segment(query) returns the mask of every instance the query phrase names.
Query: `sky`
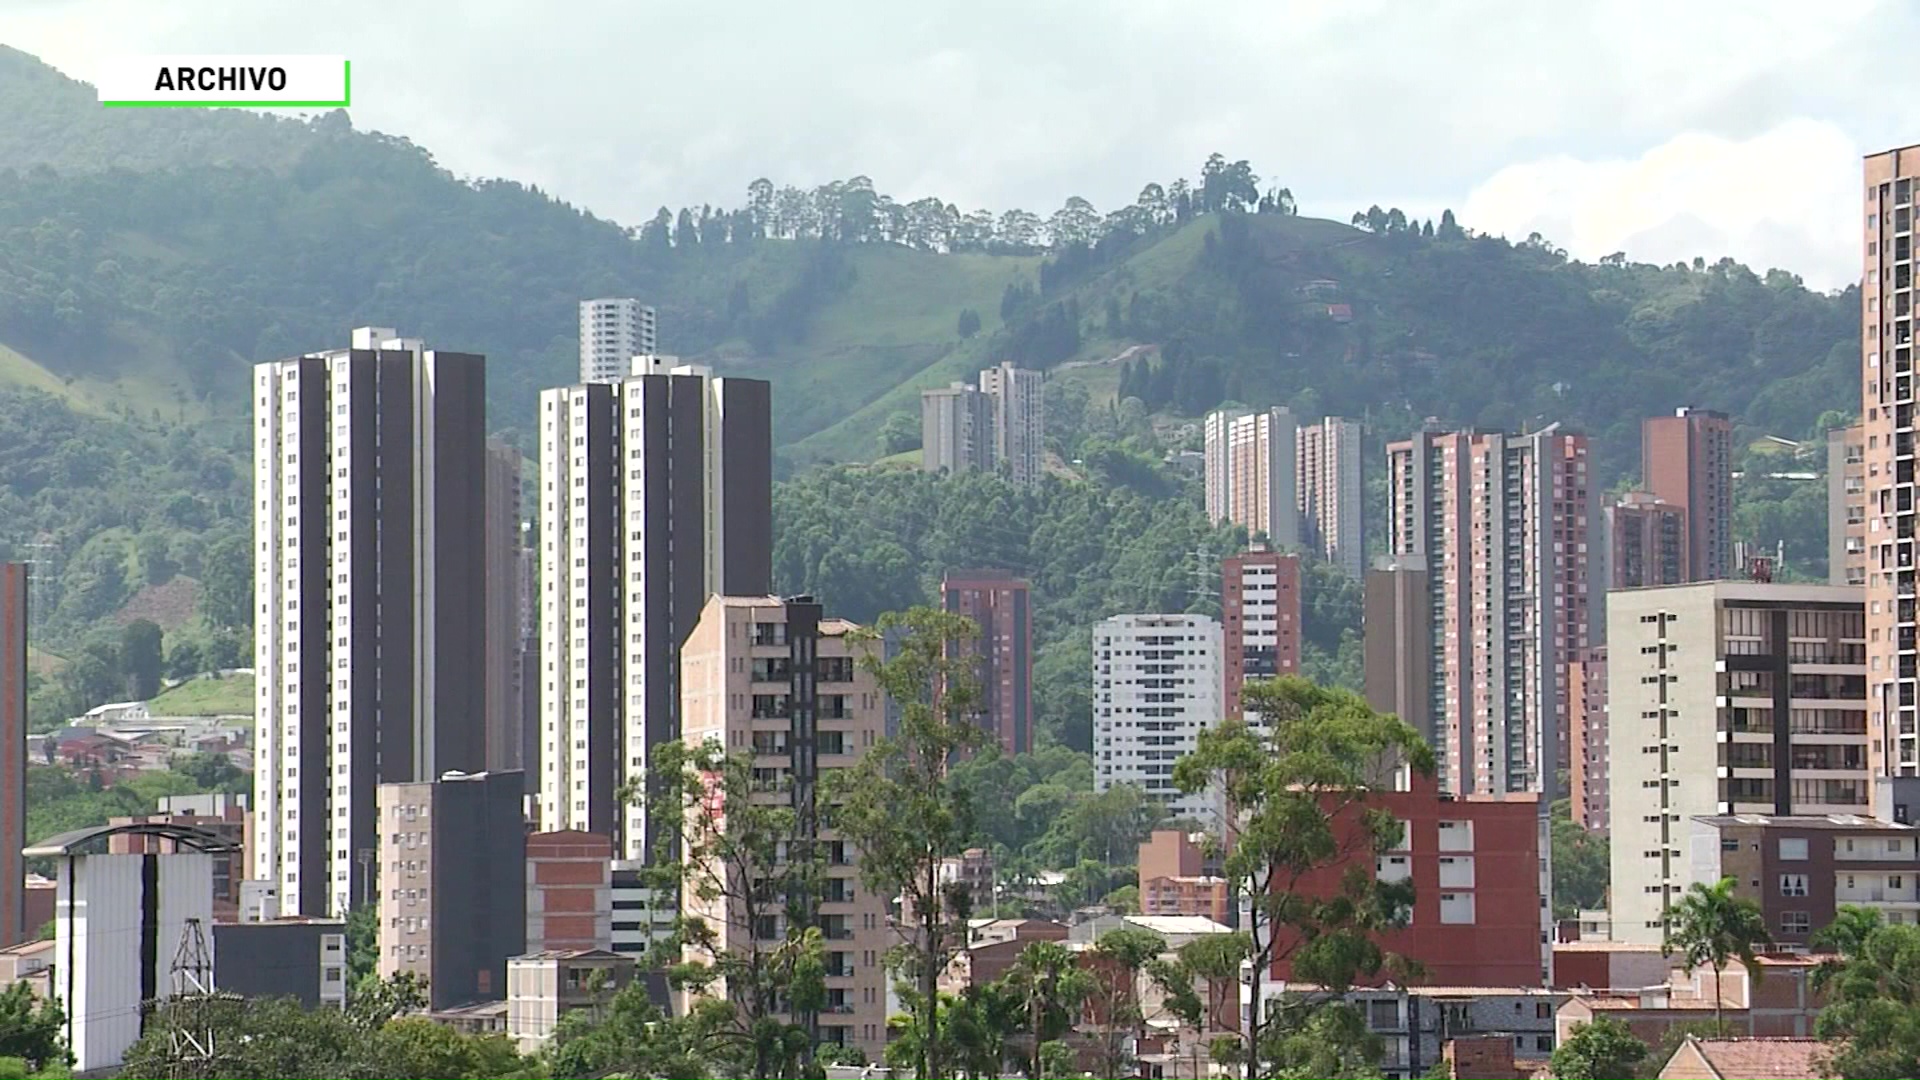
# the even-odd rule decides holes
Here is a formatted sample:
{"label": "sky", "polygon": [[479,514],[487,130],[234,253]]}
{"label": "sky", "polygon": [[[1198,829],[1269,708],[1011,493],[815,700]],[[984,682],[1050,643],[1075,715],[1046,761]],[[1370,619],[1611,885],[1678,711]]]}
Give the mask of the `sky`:
{"label": "sky", "polygon": [[1920,140],[1920,70],[1910,60],[1920,9],[1908,0],[1562,0],[1452,0],[1436,5],[1390,0],[822,0],[816,3],[629,0],[0,0],[0,40],[86,80],[117,55],[164,53],[345,54],[354,64],[354,124],[412,138],[458,176],[514,178],[622,223],[639,224],[661,206],[740,205],[753,178],[805,187],[862,174],[901,202],[933,194],[966,210],[1022,207],[1046,215],[1077,194],[1104,211],[1132,201],[1144,183],[1195,175],[1209,152],[1247,159],[1267,184],[1291,188],[1305,214],[1342,219],[1374,203],[1425,218],[1452,207],[1463,225],[1518,240],[1534,232],[1587,261],[1618,251],[1647,263],[1729,255],[1760,270],[1782,266],[1819,288],[1840,287],[1859,275],[1860,156]]}

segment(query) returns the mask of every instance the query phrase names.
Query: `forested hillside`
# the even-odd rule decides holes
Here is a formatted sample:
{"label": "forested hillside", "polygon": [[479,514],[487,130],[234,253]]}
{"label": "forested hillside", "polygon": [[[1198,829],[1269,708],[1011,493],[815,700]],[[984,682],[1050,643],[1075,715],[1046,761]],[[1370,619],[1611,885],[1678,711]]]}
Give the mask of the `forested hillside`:
{"label": "forested hillside", "polygon": [[[1161,465],[1163,451],[1192,443],[1181,424],[1228,400],[1366,417],[1375,446],[1426,418],[1509,427],[1563,421],[1594,434],[1604,483],[1629,479],[1640,419],[1685,403],[1733,411],[1746,434],[1809,438],[1856,408],[1857,299],[1811,293],[1786,271],[1755,272],[1725,260],[1655,268],[1619,256],[1581,265],[1538,236],[1515,243],[1374,206],[1341,223],[1299,217],[1283,178],[1259,178],[1251,163],[1214,154],[1193,177],[1146,183],[1135,202],[1104,211],[1075,196],[1051,213],[961,208],[934,196],[892,198],[866,177],[802,188],[755,179],[712,205],[661,210],[647,223],[612,223],[509,180],[460,181],[406,139],[355,131],[342,112],[302,122],[231,113],[98,109],[89,90],[15,51],[0,52],[0,448],[0,554],[40,561],[39,640],[53,651],[98,660],[68,672],[58,708],[107,692],[119,611],[143,587],[196,578],[199,616],[167,636],[192,658],[245,656],[247,519],[246,364],[340,343],[351,326],[383,325],[488,356],[494,427],[523,433],[537,392],[575,371],[575,302],[591,295],[637,295],[659,306],[663,350],[774,380],[782,481],[777,502],[781,585],[814,589],[856,619],[923,599],[946,565],[1002,565],[1035,575],[1053,695],[1083,677],[1072,649],[1090,620],[1126,607],[1207,605],[1206,563],[1233,541],[1203,523],[1191,481]],[[1055,479],[1028,493],[983,477],[943,482],[900,470],[808,465],[867,461],[917,445],[917,392],[1004,358],[1048,369]],[[1817,573],[1819,504],[1796,464],[1742,481],[1742,539],[1788,543],[1796,566]],[[1352,615],[1330,582],[1314,660],[1328,678],[1350,678]],[[1049,718],[1064,739],[1084,714],[1063,704]]]}

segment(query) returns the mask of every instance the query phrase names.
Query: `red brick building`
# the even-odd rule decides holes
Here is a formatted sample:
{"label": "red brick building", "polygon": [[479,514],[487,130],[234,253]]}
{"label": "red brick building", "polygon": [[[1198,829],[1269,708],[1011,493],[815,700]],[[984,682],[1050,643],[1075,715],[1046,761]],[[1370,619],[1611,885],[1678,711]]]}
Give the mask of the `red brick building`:
{"label": "red brick building", "polygon": [[[1299,882],[1298,891],[1331,895],[1355,859],[1372,859],[1377,879],[1414,881],[1416,896],[1409,927],[1379,935],[1383,948],[1419,962],[1429,984],[1455,986],[1539,986],[1547,983],[1551,959],[1550,922],[1543,882],[1542,827],[1537,796],[1531,793],[1460,798],[1442,794],[1433,779],[1403,774],[1400,790],[1381,792],[1366,802],[1367,809],[1385,809],[1401,822],[1404,834],[1394,851],[1376,857],[1359,837],[1361,807],[1345,809],[1337,825],[1353,858],[1316,871]],[[1273,966],[1272,979],[1290,980],[1290,965],[1282,958]]]}
{"label": "red brick building", "polygon": [[1732,434],[1730,417],[1724,412],[1682,407],[1673,416],[1649,418],[1642,423],[1643,487],[1661,501],[1684,509],[1686,526],[1686,568],[1690,581],[1723,580],[1732,574]]}
{"label": "red brick building", "polygon": [[1610,813],[1607,702],[1607,647],[1595,646],[1578,651],[1568,668],[1570,724],[1569,745],[1562,757],[1569,765],[1569,794],[1573,820],[1587,830],[1605,834],[1608,830]]}
{"label": "red brick building", "polygon": [[612,840],[606,836],[574,830],[533,833],[526,839],[527,921],[527,953],[589,949],[610,950],[612,941]]}
{"label": "red brick building", "polygon": [[949,570],[941,584],[944,609],[971,618],[981,629],[973,648],[981,655],[979,723],[996,738],[1004,754],[1033,751],[1032,671],[1033,667],[1033,631],[1029,583],[1004,570]]}
{"label": "red brick building", "polygon": [[1249,679],[1299,674],[1302,618],[1300,561],[1298,556],[1278,553],[1256,544],[1250,551],[1225,558],[1222,567],[1222,612],[1224,655],[1224,711],[1227,718],[1240,715],[1242,687]]}

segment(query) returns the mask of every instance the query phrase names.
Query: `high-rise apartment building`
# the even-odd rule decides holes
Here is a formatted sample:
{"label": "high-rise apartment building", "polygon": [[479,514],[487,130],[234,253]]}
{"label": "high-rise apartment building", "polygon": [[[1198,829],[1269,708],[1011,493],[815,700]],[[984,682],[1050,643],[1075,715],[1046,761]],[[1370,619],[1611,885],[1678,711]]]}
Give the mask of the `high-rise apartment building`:
{"label": "high-rise apartment building", "polygon": [[1680,584],[1690,582],[1687,516],[1685,509],[1666,502],[1647,492],[1629,491],[1605,511],[1610,589],[1620,589]]}
{"label": "high-rise apartment building", "polygon": [[1605,834],[1609,828],[1610,807],[1609,754],[1607,711],[1607,650],[1605,646],[1591,646],[1577,654],[1569,667],[1570,696],[1573,707],[1566,760],[1569,773],[1568,797],[1573,821],[1588,830]]}
{"label": "high-rise apartment building", "polygon": [[1644,489],[1664,502],[1683,509],[1686,517],[1689,581],[1722,580],[1732,573],[1732,426],[1727,413],[1683,407],[1672,416],[1645,419],[1642,426],[1642,475]]}
{"label": "high-rise apartment building", "polygon": [[533,675],[526,653],[528,637],[523,609],[528,593],[520,579],[524,564],[521,542],[521,520],[523,456],[505,440],[491,437],[487,442],[486,475],[485,571],[488,584],[485,617],[486,659],[483,677],[486,681],[485,762],[489,770],[500,771],[523,768],[525,732],[522,679]]}
{"label": "high-rise apartment building", "polygon": [[1361,424],[1331,416],[1313,424],[1300,424],[1286,407],[1275,407],[1260,412],[1216,410],[1203,420],[1206,511],[1210,522],[1230,521],[1266,538],[1277,550],[1311,550],[1358,580],[1364,568]]}
{"label": "high-rise apartment building", "polygon": [[448,773],[432,781],[379,786],[381,887],[378,924],[379,972],[382,978],[409,971],[425,979],[431,1009],[442,1009],[506,997],[506,959],[527,952],[527,839],[522,812],[524,776],[517,772]]}
{"label": "high-rise apartment building", "polygon": [[1831,585],[1865,585],[1867,575],[1866,480],[1864,424],[1855,424],[1828,431],[1827,466],[1828,502],[1828,580]]}
{"label": "high-rise apartment building", "polygon": [[[684,647],[682,685],[685,740],[751,752],[755,773],[768,781],[754,797],[793,807],[798,834],[788,847],[813,843],[827,863],[817,894],[787,896],[784,911],[755,924],[738,900],[707,897],[691,886],[682,891],[683,915],[704,920],[722,949],[770,948],[787,939],[795,918],[820,928],[827,952],[824,1006],[817,1016],[799,1018],[814,1031],[814,1042],[856,1047],[877,1061],[886,1044],[887,982],[884,955],[891,942],[886,897],[867,888],[844,841],[818,823],[818,786],[823,773],[851,766],[883,736],[883,697],[871,673],[862,669],[850,622],[825,617],[811,597],[712,597]],[[725,874],[716,867],[695,873]]]}
{"label": "high-rise apartment building", "polygon": [[604,298],[584,301],[579,304],[580,382],[585,383],[614,382],[626,377],[636,356],[651,356],[657,353],[656,311],[653,307],[631,298]]}
{"label": "high-rise apartment building", "polygon": [[1004,363],[979,372],[977,386],[961,382],[922,392],[922,469],[933,472],[995,471],[1004,467],[1012,481],[1023,486],[1037,483],[1044,472],[1044,373]]}
{"label": "high-rise apartment building", "polygon": [[1357,421],[1328,416],[1317,423],[1300,425],[1297,430],[1297,505],[1301,516],[1302,544],[1342,569],[1351,579],[1360,580],[1366,568],[1363,526],[1362,425]]}
{"label": "high-rise apartment building", "polygon": [[627,858],[651,858],[643,807],[623,804],[617,792],[629,778],[643,775],[650,746],[679,737],[678,651],[711,594],[739,591],[766,592],[771,586],[771,438],[769,385],[765,381],[715,377],[703,366],[669,366],[665,357],[636,360],[624,379],[544,391],[540,403],[541,682],[539,827],[549,831],[573,829],[614,837],[616,853]]}
{"label": "high-rise apartment building", "polygon": [[0,926],[0,948],[23,942],[35,928],[25,925],[25,871],[21,850],[27,844],[25,783],[26,761],[29,591],[30,569],[28,563],[0,563],[0,848]]}
{"label": "high-rise apartment building", "polygon": [[949,387],[922,391],[922,466],[925,471],[955,474],[970,471],[993,471],[997,459],[994,399],[963,382],[954,382]]}
{"label": "high-rise apartment building", "polygon": [[1395,715],[1434,742],[1433,717],[1437,714],[1432,651],[1435,637],[1432,622],[1432,591],[1424,557],[1415,555],[1381,556],[1366,573],[1363,603],[1363,666],[1365,699],[1374,710]]}
{"label": "high-rise apartment building", "polygon": [[1915,518],[1920,509],[1914,471],[1914,173],[1920,170],[1920,146],[1908,146],[1865,158],[1864,261],[1862,284],[1862,417],[1864,480],[1866,610],[1869,650],[1868,756],[1873,772],[1890,775],[1920,775],[1920,615],[1916,611]]}
{"label": "high-rise apartment building", "polygon": [[1208,414],[1203,423],[1207,514],[1210,522],[1231,521],[1280,550],[1298,549],[1302,542],[1299,501],[1297,422],[1286,407],[1274,407],[1263,411],[1239,413],[1220,411]]}
{"label": "high-rise apartment building", "polygon": [[1697,814],[1817,815],[1870,813],[1872,794],[1867,761],[1867,630],[1860,592],[1850,588],[1727,581],[1615,592],[1609,601],[1608,718],[1613,935],[1617,941],[1661,943],[1666,911],[1690,885],[1693,855],[1687,842]]}
{"label": "high-rise apartment building", "polygon": [[[1256,545],[1252,550],[1228,557],[1222,562],[1223,718],[1241,716],[1243,688],[1247,680],[1299,674],[1302,620],[1301,568],[1299,558]],[[1256,717],[1242,717],[1252,724]]]}
{"label": "high-rise apartment building", "polygon": [[1009,361],[979,372],[979,391],[993,402],[996,464],[1005,466],[1013,482],[1025,486],[1037,483],[1043,474],[1044,452],[1044,413],[1043,394],[1044,374],[1039,371],[1018,368]]}
{"label": "high-rise apartment building", "polygon": [[1029,583],[1004,570],[949,570],[941,583],[944,609],[975,621],[981,631],[971,647],[979,659],[980,702],[975,719],[1005,754],[1033,751],[1032,671],[1033,667],[1033,631]]}
{"label": "high-rise apartment building", "polygon": [[1096,793],[1120,784],[1133,784],[1167,807],[1173,819],[1193,821],[1212,831],[1224,824],[1224,804],[1221,792],[1181,793],[1172,781],[1173,764],[1196,749],[1198,733],[1221,721],[1223,631],[1219,623],[1207,616],[1187,614],[1126,614],[1100,621],[1092,629],[1093,717]]}
{"label": "high-rise apartment building", "polygon": [[1435,695],[1432,722],[1441,786],[1457,794],[1541,791],[1553,796],[1558,753],[1571,710],[1565,665],[1588,641],[1588,445],[1585,437],[1553,427],[1527,435],[1424,430],[1411,440],[1389,445],[1389,540],[1394,555],[1421,555],[1426,563],[1433,631],[1430,657]]}
{"label": "high-rise apartment building", "polygon": [[433,350],[388,328],[355,329],[349,348],[255,365],[255,879],[278,883],[282,914],[340,917],[371,893],[368,864],[378,844],[377,785],[433,778],[448,770],[480,770],[485,763],[487,593],[492,589],[485,567],[486,494],[485,361],[478,355]]}

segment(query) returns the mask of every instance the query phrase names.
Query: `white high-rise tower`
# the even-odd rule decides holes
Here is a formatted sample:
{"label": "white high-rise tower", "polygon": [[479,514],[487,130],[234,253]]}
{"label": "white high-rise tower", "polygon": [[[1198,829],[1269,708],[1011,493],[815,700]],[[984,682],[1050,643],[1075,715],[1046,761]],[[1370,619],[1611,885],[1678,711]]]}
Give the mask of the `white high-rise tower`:
{"label": "white high-rise tower", "polygon": [[580,379],[582,383],[601,383],[618,381],[628,375],[633,357],[654,354],[657,350],[655,309],[632,298],[601,298],[581,302],[579,335]]}
{"label": "white high-rise tower", "polygon": [[256,685],[254,878],[278,883],[281,913],[340,917],[369,896],[378,831],[376,785],[485,768],[485,617],[488,582],[482,545],[487,503],[484,356],[434,351],[385,327],[355,329],[350,347],[255,366],[255,503]]}
{"label": "white high-rise tower", "polygon": [[622,857],[642,860],[650,855],[643,809],[620,801],[620,785],[643,774],[650,746],[679,737],[678,652],[710,595],[767,595],[771,590],[771,445],[769,384],[764,381],[713,377],[709,369],[643,356],[622,380],[545,390],[540,402],[540,821],[544,830],[577,829],[612,836]]}

